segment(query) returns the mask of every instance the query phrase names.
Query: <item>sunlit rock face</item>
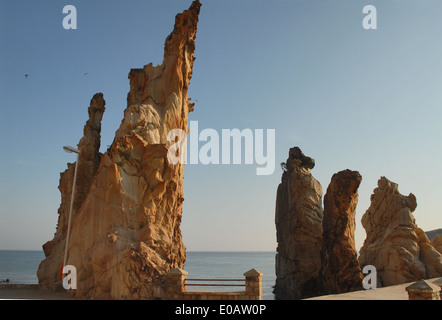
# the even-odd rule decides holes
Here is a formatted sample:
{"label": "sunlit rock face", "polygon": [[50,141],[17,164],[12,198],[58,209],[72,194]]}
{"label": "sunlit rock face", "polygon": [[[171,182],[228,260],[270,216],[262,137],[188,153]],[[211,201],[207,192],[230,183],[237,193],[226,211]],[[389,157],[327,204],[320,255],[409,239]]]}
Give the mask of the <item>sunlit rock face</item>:
{"label": "sunlit rock face", "polygon": [[[78,146],[79,151],[77,175],[75,193],[73,205],[73,212],[77,212],[81,207],[89,191],[92,181],[99,166],[102,154],[99,152],[100,144],[101,123],[106,104],[102,93],[96,93],[92,99],[88,110],[89,118],[84,127],[84,134]],[[53,239],[45,243],[43,247],[46,259],[42,261],[37,272],[40,288],[54,290],[60,287],[59,275],[61,266],[63,262],[68,223],[75,169],[75,163],[69,163],[67,169],[60,174],[59,189],[61,193],[61,202],[58,212],[58,221],[56,231]]]}
{"label": "sunlit rock face", "polygon": [[372,265],[376,267],[378,278],[378,286],[386,286],[400,284],[430,278],[442,276],[442,257],[432,245],[423,231],[417,227],[413,213],[417,206],[416,197],[412,194],[405,196],[400,194],[396,183],[391,182],[383,176],[378,181],[378,185],[371,197],[371,205],[362,218],[362,224],[366,231],[367,237],[360,251],[359,259],[361,266]]}
{"label": "sunlit rock face", "polygon": [[319,278],[319,272],[321,267],[322,227],[323,210],[322,205],[322,188],[320,183],[312,176],[311,171],[315,163],[313,159],[305,156],[298,147],[290,148],[288,161],[283,164],[285,171],[282,176],[281,182],[277,190],[275,219],[278,245],[276,259],[276,282],[274,291],[276,299],[300,299],[317,295],[320,287]]}
{"label": "sunlit rock face", "polygon": [[[171,164],[168,160],[168,149],[175,141],[168,141],[167,136],[171,129],[180,129],[188,134],[188,113],[194,109],[187,95],[192,73],[198,18],[201,5],[200,1],[194,1],[189,9],[176,16],[174,29],[165,42],[163,63],[155,67],[150,64],[141,69],[134,69],[129,72],[130,88],[123,119],[112,144],[106,153],[97,157],[88,156],[91,167],[83,168],[79,165],[78,176],[87,176],[81,196],[76,191],[74,212],[67,264],[75,266],[77,271],[77,290],[71,290],[72,294],[82,298],[123,299],[140,299],[162,297],[161,276],[170,269],[185,266],[185,247],[183,243],[180,228],[182,213],[184,164]],[[62,194],[62,203],[56,235],[45,247],[46,259],[42,261],[38,270],[39,286],[43,289],[55,289],[60,284],[58,270],[63,260],[68,209],[73,176],[73,164],[62,175],[59,188]],[[83,154],[82,146],[95,146],[85,134],[78,147]],[[93,115],[90,123],[97,124],[102,120]]]}

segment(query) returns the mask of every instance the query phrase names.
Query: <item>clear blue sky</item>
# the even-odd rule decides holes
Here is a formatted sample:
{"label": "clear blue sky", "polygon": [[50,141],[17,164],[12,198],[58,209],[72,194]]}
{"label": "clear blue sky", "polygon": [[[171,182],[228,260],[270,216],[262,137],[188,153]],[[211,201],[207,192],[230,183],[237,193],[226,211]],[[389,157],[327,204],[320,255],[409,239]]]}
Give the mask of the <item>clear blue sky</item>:
{"label": "clear blue sky", "polygon": [[[359,220],[369,205],[369,198],[381,175],[399,184],[400,193],[417,195],[416,223],[426,231],[442,227],[440,201],[442,174],[442,18],[442,2],[438,0],[355,0],[318,1],[306,0],[203,0],[195,52],[196,60],[189,96],[198,102],[189,120],[198,120],[200,129],[276,129],[276,169],[272,176],[256,176],[254,165],[186,165],[184,185],[185,196],[182,230],[187,250],[276,250],[274,208],[277,188],[281,177],[279,163],[286,160],[289,147],[298,146],[317,161],[312,174],[322,183],[324,194],[333,174],[344,169],[358,170],[363,176],[357,213],[356,243],[359,249],[366,236]],[[123,116],[129,84],[127,77],[130,68],[139,68],[151,62],[159,65],[162,61],[164,40],[172,30],[175,15],[190,6],[191,0],[76,1],[72,0],[18,1],[0,0],[0,249],[39,249],[55,232],[60,195],[58,189],[59,175],[75,157],[62,151],[62,145],[78,145],[87,116],[87,108],[94,93],[103,92],[107,104],[102,127],[102,152],[110,145]],[[362,8],[369,3],[377,7],[378,30],[364,30]],[[62,8],[68,4],[77,6],[78,30],[64,30]]]}

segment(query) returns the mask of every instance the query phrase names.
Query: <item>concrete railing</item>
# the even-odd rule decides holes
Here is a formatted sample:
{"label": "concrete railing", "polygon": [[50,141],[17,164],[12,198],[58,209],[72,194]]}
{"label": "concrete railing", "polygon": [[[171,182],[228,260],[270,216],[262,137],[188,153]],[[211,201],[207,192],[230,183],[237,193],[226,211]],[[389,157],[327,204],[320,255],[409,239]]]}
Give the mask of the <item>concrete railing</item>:
{"label": "concrete railing", "polygon": [[[255,269],[252,269],[244,273],[245,279],[188,279],[187,277],[188,273],[182,269],[176,268],[165,274],[166,298],[172,300],[262,300],[262,273]],[[246,288],[242,291],[221,291],[199,290],[188,290],[187,286],[199,286],[224,287],[231,286],[239,287],[241,286]],[[193,281],[205,282],[203,283],[190,283]],[[240,284],[231,282],[244,282]],[[228,282],[230,283],[218,283],[220,282]]]}

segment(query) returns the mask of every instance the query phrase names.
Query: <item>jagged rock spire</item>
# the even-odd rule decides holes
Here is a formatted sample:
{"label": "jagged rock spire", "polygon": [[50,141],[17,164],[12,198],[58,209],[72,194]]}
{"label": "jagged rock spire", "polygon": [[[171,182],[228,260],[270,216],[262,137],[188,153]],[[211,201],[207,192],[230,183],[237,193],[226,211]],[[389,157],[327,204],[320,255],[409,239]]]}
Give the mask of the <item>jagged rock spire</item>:
{"label": "jagged rock spire", "polygon": [[[187,96],[194,61],[195,39],[201,2],[195,0],[189,9],[176,16],[174,31],[166,38],[163,64],[155,67],[150,64],[141,69],[134,69],[129,72],[130,88],[123,120],[108,151],[100,157],[100,161],[81,206],[74,213],[69,249],[68,264],[77,267],[77,289],[71,293],[82,298],[123,299],[138,299],[162,297],[161,276],[169,270],[184,267],[185,251],[180,228],[182,213],[184,164],[173,165],[168,162],[167,152],[171,143],[167,141],[167,133],[172,129],[180,129],[188,132],[188,114],[193,108]],[[40,288],[54,289],[58,282],[58,269],[62,260],[60,248],[64,247],[64,237],[53,240],[49,254],[41,264],[38,273]],[[80,142],[80,148],[88,149],[95,144],[96,140]],[[65,229],[65,221],[60,221],[56,231]],[[86,159],[95,165],[95,156],[89,155]],[[64,195],[66,186],[60,183],[60,190]],[[94,116],[87,131],[96,124]]]}

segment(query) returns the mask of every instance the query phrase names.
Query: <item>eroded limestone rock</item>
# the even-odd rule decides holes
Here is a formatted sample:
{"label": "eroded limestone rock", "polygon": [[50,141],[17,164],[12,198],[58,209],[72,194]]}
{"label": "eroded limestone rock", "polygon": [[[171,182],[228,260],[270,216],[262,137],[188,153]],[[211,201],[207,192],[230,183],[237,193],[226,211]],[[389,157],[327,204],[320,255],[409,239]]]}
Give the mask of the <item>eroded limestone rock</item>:
{"label": "eroded limestone rock", "polygon": [[371,197],[371,205],[362,218],[362,224],[368,235],[360,251],[359,259],[361,266],[368,265],[373,265],[377,268],[378,282],[378,287],[405,283],[442,275],[441,270],[442,264],[441,257],[433,247],[424,233],[417,227],[413,213],[417,206],[416,197],[412,194],[406,196],[399,194],[398,185],[381,176],[378,185]]}
{"label": "eroded limestone rock", "polygon": [[[185,260],[185,247],[183,243],[180,228],[182,213],[184,164],[169,164],[167,153],[170,146],[175,141],[167,141],[167,134],[172,129],[180,129],[188,133],[188,113],[194,108],[187,96],[194,61],[195,39],[200,8],[200,0],[193,2],[189,9],[176,16],[174,29],[165,42],[163,63],[155,68],[151,63],[142,69],[134,69],[129,72],[130,86],[124,117],[111,146],[101,159],[81,205],[75,207],[70,241],[68,264],[77,267],[77,289],[72,291],[77,297],[109,299],[138,299],[162,297],[161,276],[170,269],[183,267]],[[45,260],[41,264],[38,273],[40,288],[55,288],[59,272],[53,272],[61,265],[66,225],[65,219],[60,219],[57,229],[60,237],[52,241]],[[72,181],[67,178],[59,183],[62,194],[66,194]],[[87,139],[82,139],[78,148],[94,145]],[[92,116],[90,122],[95,125],[97,118]]]}
{"label": "eroded limestone rock", "polygon": [[322,203],[322,185],[311,175],[311,169],[314,165],[314,160],[303,155],[299,148],[291,148],[289,154],[286,170],[282,176],[282,180],[277,191],[275,220],[277,233],[276,277],[277,276],[274,292],[277,299],[299,299],[314,296],[319,292],[319,273],[321,266],[322,231],[322,218],[323,214]]}
{"label": "eroded limestone rock", "polygon": [[[101,121],[105,110],[105,101],[102,93],[96,93],[92,99],[88,110],[89,118],[84,127],[84,135],[77,148],[80,152],[74,200],[73,209],[74,212],[78,211],[83,203],[89,190],[93,178],[98,168],[101,159],[100,146]],[[39,280],[40,287],[53,290],[60,286],[59,275],[59,269],[63,262],[64,248],[67,233],[68,219],[75,167],[75,163],[69,163],[67,168],[60,176],[59,189],[61,193],[61,203],[58,212],[58,220],[56,232],[53,239],[45,243],[43,247],[46,259],[41,262],[37,273]]]}
{"label": "eroded limestone rock", "polygon": [[363,290],[362,283],[363,277],[357,256],[354,236],[356,227],[355,222],[356,207],[358,202],[358,189],[362,179],[361,175],[357,171],[345,170],[333,175],[324,198],[323,231],[323,243],[321,255],[322,263],[320,274],[322,295],[342,293],[359,290]]}

